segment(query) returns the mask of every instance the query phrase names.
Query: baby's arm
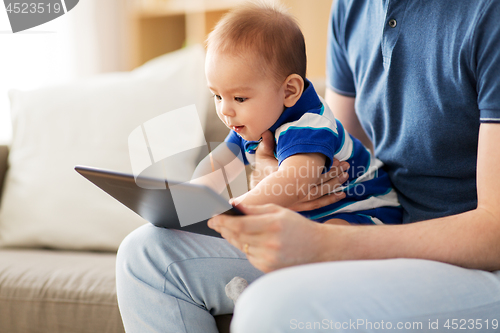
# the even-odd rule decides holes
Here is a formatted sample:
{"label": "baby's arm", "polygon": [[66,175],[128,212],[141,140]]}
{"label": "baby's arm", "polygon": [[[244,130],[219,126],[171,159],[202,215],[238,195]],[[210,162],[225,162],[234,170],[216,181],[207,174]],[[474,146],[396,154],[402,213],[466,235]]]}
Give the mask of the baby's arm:
{"label": "baby's arm", "polygon": [[305,154],[298,154],[288,157],[282,162],[277,171],[264,178],[259,184],[250,191],[234,200],[232,204],[236,204],[254,205],[272,203],[287,207],[295,203],[300,200],[308,194],[310,185],[316,184],[322,173],[325,163],[326,158],[323,154],[317,153],[309,153]]}
{"label": "baby's arm", "polygon": [[226,183],[229,183],[235,179],[245,168],[244,163],[226,146],[231,143],[222,143],[200,162],[194,172],[192,178],[191,183],[202,185],[209,187],[219,194],[226,188]]}

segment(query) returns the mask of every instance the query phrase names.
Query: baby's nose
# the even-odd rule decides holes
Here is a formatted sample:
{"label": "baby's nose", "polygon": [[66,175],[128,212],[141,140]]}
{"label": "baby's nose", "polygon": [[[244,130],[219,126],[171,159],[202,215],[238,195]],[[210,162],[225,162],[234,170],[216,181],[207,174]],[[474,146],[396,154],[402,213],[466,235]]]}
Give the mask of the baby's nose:
{"label": "baby's nose", "polygon": [[221,114],[228,117],[231,117],[235,115],[235,113],[230,103],[222,101],[220,106]]}

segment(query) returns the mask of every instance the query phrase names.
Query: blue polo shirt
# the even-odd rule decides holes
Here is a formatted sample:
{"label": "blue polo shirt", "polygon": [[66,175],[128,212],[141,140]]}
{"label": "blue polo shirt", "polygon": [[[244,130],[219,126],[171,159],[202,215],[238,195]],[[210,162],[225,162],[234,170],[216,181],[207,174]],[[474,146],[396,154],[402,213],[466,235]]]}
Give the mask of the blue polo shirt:
{"label": "blue polo shirt", "polygon": [[383,161],[404,209],[404,223],[451,215],[474,209],[477,205],[476,168],[479,126],[481,122],[500,122],[500,0],[444,0],[422,1],[398,0],[334,0],[328,34],[327,83],[331,89],[343,95],[356,97],[356,113],[364,129],[374,144],[376,157]]}

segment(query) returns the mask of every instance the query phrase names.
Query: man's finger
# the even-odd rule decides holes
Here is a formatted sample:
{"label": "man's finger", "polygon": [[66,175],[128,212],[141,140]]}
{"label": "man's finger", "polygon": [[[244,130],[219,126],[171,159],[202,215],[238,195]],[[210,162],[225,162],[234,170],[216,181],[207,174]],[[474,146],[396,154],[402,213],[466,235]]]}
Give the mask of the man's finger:
{"label": "man's finger", "polygon": [[262,134],[262,140],[258,146],[257,151],[256,149],[256,154],[261,155],[265,155],[272,156],[274,159],[274,152],[275,142],[272,133],[269,131],[267,131]]}
{"label": "man's finger", "polygon": [[247,215],[259,215],[264,214],[273,213],[279,210],[279,206],[272,204],[267,204],[265,205],[239,205],[238,208],[242,210],[241,211]]}
{"label": "man's finger", "polygon": [[342,187],[342,184],[346,182],[348,180],[349,176],[347,172],[345,172],[338,177],[334,178],[322,183],[323,184],[318,184],[319,190],[316,190],[317,194],[316,196],[311,197],[312,200],[315,197],[320,197],[327,194],[334,192],[339,192]]}
{"label": "man's finger", "polygon": [[345,198],[346,196],[345,192],[335,192],[337,193],[332,193],[328,195],[325,195],[310,201],[302,202],[297,203],[289,207],[289,209],[299,212],[303,211],[307,211],[317,209],[337,202]]}
{"label": "man's finger", "polygon": [[246,212],[253,214],[253,215],[238,216],[218,215],[209,220],[208,226],[222,234],[225,228],[237,234],[261,234],[267,232],[274,219],[268,217],[264,217],[263,215],[276,212],[279,208],[279,206],[273,205],[264,205],[269,207],[267,208],[258,208],[261,206],[250,206],[254,208],[247,208]]}
{"label": "man's finger", "polygon": [[328,172],[320,176],[320,181],[324,182],[325,180],[329,180],[331,179],[339,176],[344,172],[349,169],[350,166],[348,162],[342,161],[344,162],[340,162],[338,166],[332,166],[332,167]]}

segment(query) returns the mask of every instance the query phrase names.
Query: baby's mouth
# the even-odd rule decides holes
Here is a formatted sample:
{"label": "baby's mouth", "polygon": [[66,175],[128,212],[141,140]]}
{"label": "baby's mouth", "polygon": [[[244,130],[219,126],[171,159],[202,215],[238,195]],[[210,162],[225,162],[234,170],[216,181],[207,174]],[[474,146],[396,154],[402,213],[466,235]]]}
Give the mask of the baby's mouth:
{"label": "baby's mouth", "polygon": [[231,129],[238,133],[242,131],[241,130],[246,126],[231,126]]}

